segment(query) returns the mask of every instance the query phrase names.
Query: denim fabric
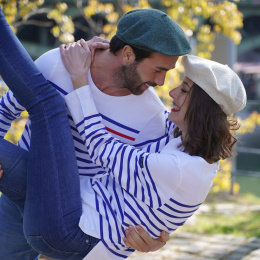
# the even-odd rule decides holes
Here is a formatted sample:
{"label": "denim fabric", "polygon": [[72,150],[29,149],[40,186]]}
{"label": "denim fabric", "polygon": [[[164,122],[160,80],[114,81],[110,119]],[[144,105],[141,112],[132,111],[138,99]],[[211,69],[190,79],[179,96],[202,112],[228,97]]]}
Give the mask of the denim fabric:
{"label": "denim fabric", "polygon": [[15,204],[10,201],[7,197],[2,194],[0,198],[0,255],[0,259],[7,260],[37,260],[39,255],[36,251],[35,252],[27,242],[23,233],[23,220],[21,215]]}
{"label": "denim fabric", "polygon": [[[5,186],[4,192],[10,199],[13,195],[12,182],[17,173],[16,164],[27,166],[27,183],[21,183],[22,186],[27,187],[24,207],[23,230],[28,243],[38,252],[56,259],[82,259],[100,240],[84,234],[78,226],[82,210],[78,172],[73,141],[64,100],[54,88],[49,84],[38,70],[25,50],[11,30],[0,10],[0,34],[5,36],[0,38],[0,73],[5,82],[29,113],[31,121],[31,143],[28,157],[16,155],[13,161],[8,163],[0,159],[0,163],[7,166],[3,169],[8,173],[3,181]],[[6,143],[1,139],[0,146],[6,147]],[[21,173],[26,173],[22,168]]]}
{"label": "denim fabric", "polygon": [[27,172],[28,158],[29,152],[19,147],[14,145],[7,141],[1,138],[0,147],[0,162],[4,171],[4,174],[0,181],[0,188],[1,192],[7,196],[12,202],[14,202],[19,209],[21,214],[23,215],[24,205],[26,193],[27,177]]}

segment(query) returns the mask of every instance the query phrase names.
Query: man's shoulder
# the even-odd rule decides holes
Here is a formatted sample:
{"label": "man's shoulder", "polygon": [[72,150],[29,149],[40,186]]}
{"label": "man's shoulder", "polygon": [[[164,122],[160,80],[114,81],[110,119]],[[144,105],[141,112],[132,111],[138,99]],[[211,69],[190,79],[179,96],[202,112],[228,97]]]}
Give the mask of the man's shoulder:
{"label": "man's shoulder", "polygon": [[53,71],[58,69],[62,71],[67,71],[62,61],[59,48],[55,48],[55,49],[50,50],[40,56],[35,62],[36,65],[40,70],[43,74],[46,73],[50,74]]}
{"label": "man's shoulder", "polygon": [[70,76],[63,63],[61,57],[59,48],[57,48],[49,51],[40,56],[35,62],[36,65],[41,72],[47,80],[55,84],[55,86],[63,90],[68,93],[72,91],[73,91],[73,87]]}

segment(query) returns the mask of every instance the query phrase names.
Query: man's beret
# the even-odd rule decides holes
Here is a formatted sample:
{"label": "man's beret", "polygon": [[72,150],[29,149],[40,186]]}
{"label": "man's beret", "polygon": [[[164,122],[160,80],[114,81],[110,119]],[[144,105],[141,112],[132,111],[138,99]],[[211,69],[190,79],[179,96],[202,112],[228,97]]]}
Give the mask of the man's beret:
{"label": "man's beret", "polygon": [[168,15],[161,11],[154,9],[137,9],[129,12],[122,16],[118,23],[117,30],[116,34],[119,39],[128,44],[134,47],[144,50],[154,52],[158,52],[168,56],[181,56],[190,53],[191,47],[189,42],[184,32],[181,27],[172,20]]}
{"label": "man's beret", "polygon": [[245,107],[247,99],[245,89],[243,84],[237,74],[230,68],[226,65],[221,64],[217,62],[206,59],[196,56],[191,55],[187,55],[183,57],[181,61],[184,67],[184,74],[206,92],[216,103],[220,105],[222,109],[228,116],[241,110]]}

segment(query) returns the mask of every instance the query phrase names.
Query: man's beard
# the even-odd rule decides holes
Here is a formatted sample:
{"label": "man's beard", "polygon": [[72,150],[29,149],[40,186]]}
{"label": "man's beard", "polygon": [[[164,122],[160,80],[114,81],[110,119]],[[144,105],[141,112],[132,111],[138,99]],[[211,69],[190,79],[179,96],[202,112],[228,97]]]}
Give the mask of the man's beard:
{"label": "man's beard", "polygon": [[153,86],[157,85],[155,83],[143,82],[138,72],[137,71],[137,66],[138,64],[135,60],[135,62],[127,66],[122,66],[116,69],[114,73],[114,81],[117,85],[117,87],[121,88],[125,88],[129,90],[133,95],[142,95],[145,90],[142,89],[142,85],[146,83],[152,86]]}

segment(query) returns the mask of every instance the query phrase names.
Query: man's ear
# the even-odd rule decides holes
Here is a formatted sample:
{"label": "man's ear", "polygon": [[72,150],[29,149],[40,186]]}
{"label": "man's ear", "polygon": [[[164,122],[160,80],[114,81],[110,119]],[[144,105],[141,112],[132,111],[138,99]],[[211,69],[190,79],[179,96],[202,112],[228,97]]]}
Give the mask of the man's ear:
{"label": "man's ear", "polygon": [[131,46],[127,45],[123,47],[123,51],[122,53],[123,59],[123,63],[124,65],[128,65],[132,64],[135,60],[135,55],[133,50]]}

